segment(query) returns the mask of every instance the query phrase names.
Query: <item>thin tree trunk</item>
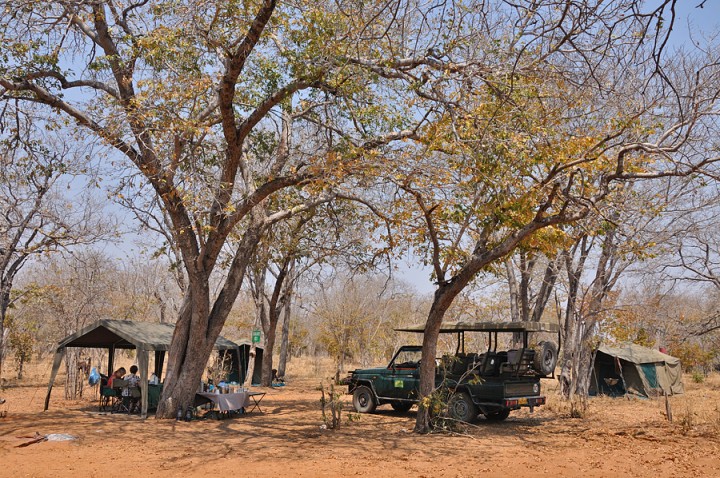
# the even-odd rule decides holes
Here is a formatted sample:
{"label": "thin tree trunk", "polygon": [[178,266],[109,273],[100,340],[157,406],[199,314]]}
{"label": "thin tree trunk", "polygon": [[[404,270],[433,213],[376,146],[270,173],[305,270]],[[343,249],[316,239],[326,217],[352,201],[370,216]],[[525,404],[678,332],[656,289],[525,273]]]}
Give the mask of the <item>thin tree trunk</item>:
{"label": "thin tree trunk", "polygon": [[512,263],[512,260],[509,256],[504,262],[506,268],[509,290],[510,312],[512,322],[517,322],[521,320],[520,315],[519,306],[518,308],[519,297],[518,282],[515,273],[514,267]]}
{"label": "thin tree trunk", "polygon": [[[530,316],[530,281],[536,261],[532,258],[528,259],[528,254],[522,250],[520,253],[520,278],[521,276],[519,287],[520,309],[520,316],[522,321],[528,321]],[[521,334],[513,334],[516,335],[521,336]]]}
{"label": "thin tree trunk", "polygon": [[554,288],[558,273],[557,268],[557,259],[549,260],[540,289],[537,295],[531,320],[535,322],[541,321],[543,315],[548,302]]}
{"label": "thin tree trunk", "polygon": [[252,380],[254,373],[255,359],[257,352],[257,348],[254,342],[252,344],[249,351],[248,366],[246,372],[245,379],[243,383],[243,387],[249,388],[252,384]]}
{"label": "thin tree trunk", "polygon": [[292,268],[293,260],[288,254],[285,259],[276,277],[272,295],[269,301],[268,308],[268,320],[263,322],[263,326],[265,334],[265,345],[264,356],[262,364],[262,385],[268,387],[272,385],[273,371],[273,357],[277,331],[277,326],[283,309],[286,303],[290,301],[292,290],[292,277],[289,278],[289,272]]}
{"label": "thin tree trunk", "polygon": [[277,374],[279,378],[284,379],[286,372],[286,366],[290,357],[289,352],[289,328],[291,316],[291,300],[287,300],[284,305],[283,322],[280,350],[280,355],[278,365],[278,372]]}
{"label": "thin tree trunk", "polygon": [[272,386],[272,375],[273,361],[272,359],[276,336],[276,331],[277,319],[271,319],[266,331],[265,332],[265,347],[263,351],[263,359],[261,367],[262,371],[261,380],[261,385],[267,387]]}
{"label": "thin tree trunk", "polygon": [[9,307],[10,301],[9,289],[7,287],[6,282],[3,278],[2,284],[0,284],[0,381],[2,378],[2,370],[4,362],[5,352],[5,339],[6,331],[5,327],[7,311]]}

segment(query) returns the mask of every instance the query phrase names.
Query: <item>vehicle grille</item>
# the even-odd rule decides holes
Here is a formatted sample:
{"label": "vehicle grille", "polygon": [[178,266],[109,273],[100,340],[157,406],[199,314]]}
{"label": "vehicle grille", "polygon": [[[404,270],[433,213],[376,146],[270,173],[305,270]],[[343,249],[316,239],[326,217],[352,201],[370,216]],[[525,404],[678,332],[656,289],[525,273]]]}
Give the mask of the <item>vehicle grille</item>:
{"label": "vehicle grille", "polygon": [[505,397],[524,396],[534,396],[539,395],[539,385],[537,393],[533,391],[533,386],[536,384],[532,382],[526,382],[522,383],[505,383]]}

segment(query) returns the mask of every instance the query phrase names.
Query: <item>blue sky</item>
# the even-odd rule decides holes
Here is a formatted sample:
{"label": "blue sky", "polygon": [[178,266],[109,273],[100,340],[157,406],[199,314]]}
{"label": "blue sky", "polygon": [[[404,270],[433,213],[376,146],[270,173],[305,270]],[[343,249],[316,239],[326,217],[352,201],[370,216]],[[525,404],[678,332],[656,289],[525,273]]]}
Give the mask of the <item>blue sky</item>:
{"label": "blue sky", "polygon": [[[707,35],[714,31],[717,31],[720,26],[720,0],[679,0],[676,10],[676,22],[673,28],[673,35],[674,43],[682,44],[692,40],[703,42],[703,34]],[[702,8],[697,7],[702,4]]]}

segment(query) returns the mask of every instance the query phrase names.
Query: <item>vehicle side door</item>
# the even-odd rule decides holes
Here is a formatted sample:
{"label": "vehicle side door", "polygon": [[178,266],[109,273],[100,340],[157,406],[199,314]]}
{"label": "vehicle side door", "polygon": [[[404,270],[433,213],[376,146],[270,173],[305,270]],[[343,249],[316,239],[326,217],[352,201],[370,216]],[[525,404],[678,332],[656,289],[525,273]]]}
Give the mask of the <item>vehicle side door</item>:
{"label": "vehicle side door", "polygon": [[421,354],[419,349],[411,349],[405,350],[401,349],[392,360],[388,366],[387,371],[376,383],[376,392],[379,397],[395,399],[414,399],[418,397],[419,379],[419,367]]}

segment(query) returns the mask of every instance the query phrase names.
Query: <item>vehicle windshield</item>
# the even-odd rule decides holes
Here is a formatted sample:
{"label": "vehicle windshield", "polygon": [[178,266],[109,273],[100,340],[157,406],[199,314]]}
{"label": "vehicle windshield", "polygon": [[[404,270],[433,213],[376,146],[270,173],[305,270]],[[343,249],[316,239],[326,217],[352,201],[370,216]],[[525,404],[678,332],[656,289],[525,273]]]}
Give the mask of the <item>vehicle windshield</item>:
{"label": "vehicle windshield", "polygon": [[421,359],[422,354],[421,350],[401,350],[397,355],[393,363],[394,367],[417,367]]}

